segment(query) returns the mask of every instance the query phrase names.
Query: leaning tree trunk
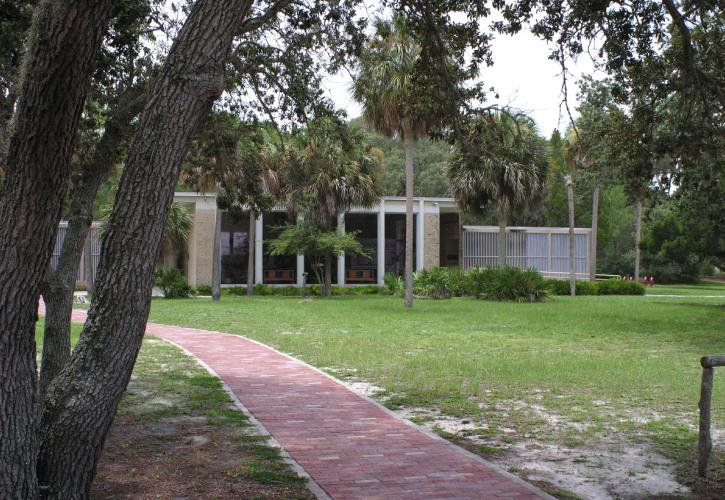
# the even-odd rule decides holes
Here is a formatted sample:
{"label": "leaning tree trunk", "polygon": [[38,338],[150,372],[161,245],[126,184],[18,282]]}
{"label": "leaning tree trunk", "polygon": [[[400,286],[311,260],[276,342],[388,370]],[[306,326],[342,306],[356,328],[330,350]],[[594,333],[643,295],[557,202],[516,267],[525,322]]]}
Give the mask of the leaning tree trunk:
{"label": "leaning tree trunk", "polygon": [[600,188],[599,178],[596,178],[592,198],[592,222],[591,231],[589,274],[592,281],[596,279],[597,261],[598,219]]}
{"label": "leaning tree trunk", "polygon": [[[107,178],[119,156],[120,146],[132,131],[131,120],[141,112],[145,101],[143,87],[136,86],[123,93],[113,113],[104,126],[104,134],[97,145],[91,158],[82,165],[80,175],[72,189],[70,215],[67,229],[56,270],[48,272],[41,289],[46,308],[39,390],[41,402],[50,382],[60,371],[70,357],[70,324],[72,309],[74,288],[81,258],[92,221],[92,210],[98,189]],[[92,279],[88,273],[87,282]]]}
{"label": "leaning tree trunk", "polygon": [[501,206],[499,209],[499,231],[497,243],[498,247],[498,267],[504,267],[506,264],[506,248],[507,238],[506,234],[507,220],[507,212],[505,207]]}
{"label": "leaning tree trunk", "polygon": [[404,142],[405,154],[406,196],[405,256],[405,288],[404,299],[406,308],[412,308],[413,302],[413,265],[414,221],[413,214],[414,176],[413,161],[415,146],[415,139],[409,134],[405,134]]}
{"label": "leaning tree trunk", "polygon": [[256,229],[256,217],[254,211],[250,210],[249,218],[248,241],[248,258],[247,279],[246,296],[253,296],[255,264],[255,252],[256,248],[255,243],[256,235],[255,237]]}
{"label": "leaning tree trunk", "polygon": [[70,173],[70,156],[96,53],[100,46],[111,11],[116,3],[83,0],[64,2],[45,0],[36,9],[21,73],[16,113],[7,140],[5,174],[0,201],[0,498],[34,498],[38,493],[35,458],[37,454],[37,381],[34,334],[40,283],[47,271]]}
{"label": "leaning tree trunk", "polygon": [[567,188],[568,211],[569,227],[568,252],[569,281],[570,285],[570,296],[576,296],[576,281],[575,258],[574,251],[575,233],[574,229],[575,225],[574,202],[574,197],[573,180],[571,175],[566,175],[565,180]]}
{"label": "leaning tree trunk", "polygon": [[215,215],[214,235],[213,250],[212,275],[211,293],[212,300],[217,302],[220,301],[221,293],[221,222],[221,210],[217,205]]}
{"label": "leaning tree trunk", "polygon": [[141,345],[149,309],[154,267],[167,217],[182,163],[198,125],[222,92],[224,84],[224,63],[229,54],[234,33],[251,8],[251,3],[232,0],[199,0],[195,4],[158,75],[129,152],[104,241],[104,249],[98,271],[95,296],[81,338],[67,365],[51,385],[46,396],[40,427],[41,444],[37,469],[44,498],[88,498],[92,479],[108,431],[128,381]]}
{"label": "leaning tree trunk", "polygon": [[641,254],[640,250],[641,232],[642,206],[642,201],[639,199],[637,199],[635,209],[635,262],[634,277],[635,281],[639,281],[640,275],[640,260]]}

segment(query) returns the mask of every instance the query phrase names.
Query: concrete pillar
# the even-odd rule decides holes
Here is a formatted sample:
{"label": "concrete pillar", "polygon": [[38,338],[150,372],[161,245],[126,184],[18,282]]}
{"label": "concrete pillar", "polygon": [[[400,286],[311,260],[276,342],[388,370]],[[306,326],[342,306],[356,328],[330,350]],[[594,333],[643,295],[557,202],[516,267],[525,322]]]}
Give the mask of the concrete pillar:
{"label": "concrete pillar", "polygon": [[424,268],[440,267],[440,214],[432,213],[426,213],[423,218],[425,222],[424,225]]}
{"label": "concrete pillar", "polygon": [[189,237],[188,282],[193,286],[206,285],[211,284],[212,272],[214,230],[217,207],[215,197],[209,196],[197,200],[194,206],[192,228]]}
{"label": "concrete pillar", "polygon": [[256,219],[255,236],[255,271],[254,278],[255,284],[259,284],[263,283],[263,236],[263,219],[264,215],[262,214]]}
{"label": "concrete pillar", "polygon": [[[343,252],[337,259],[337,281],[339,286],[345,286],[345,256]],[[343,234],[345,234],[345,218],[344,213],[338,216],[338,230]]]}
{"label": "concrete pillar", "polygon": [[298,254],[296,258],[297,258],[297,263],[296,280],[298,286],[302,286],[304,277],[303,278],[304,268],[304,254]]}
{"label": "concrete pillar", "polygon": [[378,209],[377,218],[378,216],[377,231],[377,281],[379,286],[384,286],[385,262],[385,203],[383,199],[381,199]]}

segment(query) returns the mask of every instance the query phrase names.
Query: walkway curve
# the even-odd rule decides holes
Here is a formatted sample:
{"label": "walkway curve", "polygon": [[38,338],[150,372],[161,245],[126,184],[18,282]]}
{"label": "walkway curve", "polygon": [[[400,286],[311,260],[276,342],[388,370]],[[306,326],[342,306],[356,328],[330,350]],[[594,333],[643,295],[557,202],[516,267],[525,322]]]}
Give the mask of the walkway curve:
{"label": "walkway curve", "polygon": [[[146,332],[179,346],[196,357],[223,381],[238,400],[330,497],[337,499],[517,499],[552,498],[540,490],[473,454],[400,418],[377,403],[352,391],[340,382],[309,365],[258,342],[238,335],[189,328],[148,323]],[[73,310],[73,322],[85,322],[86,311]]]}

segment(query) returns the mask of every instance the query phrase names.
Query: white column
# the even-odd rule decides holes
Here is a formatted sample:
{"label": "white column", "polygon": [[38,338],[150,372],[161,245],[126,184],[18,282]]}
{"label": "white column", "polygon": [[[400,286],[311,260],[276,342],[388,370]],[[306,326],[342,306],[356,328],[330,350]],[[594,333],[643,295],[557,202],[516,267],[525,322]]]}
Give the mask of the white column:
{"label": "white column", "polygon": [[377,218],[377,281],[379,286],[384,286],[385,262],[385,203],[383,199],[381,199],[378,209]]}
{"label": "white column", "polygon": [[[345,286],[345,256],[343,252],[337,259],[337,270],[338,286]],[[345,234],[345,218],[344,213],[338,216],[338,230],[343,234]]]}
{"label": "white column", "polygon": [[297,258],[297,266],[296,279],[298,287],[303,285],[304,262],[304,255],[302,254],[298,254],[296,258]]}
{"label": "white column", "polygon": [[424,266],[424,216],[425,208],[423,198],[419,202],[419,207],[417,219],[417,229],[415,237],[416,239],[416,271],[422,270]]}
{"label": "white column", "polygon": [[264,215],[261,214],[256,218],[255,225],[255,284],[259,284],[263,283],[263,219]]}

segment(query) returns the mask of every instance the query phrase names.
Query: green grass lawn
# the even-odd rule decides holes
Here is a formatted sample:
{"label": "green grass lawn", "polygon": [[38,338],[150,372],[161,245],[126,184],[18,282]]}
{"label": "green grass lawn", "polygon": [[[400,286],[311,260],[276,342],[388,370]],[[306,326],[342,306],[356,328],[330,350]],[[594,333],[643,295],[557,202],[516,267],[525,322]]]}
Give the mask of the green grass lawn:
{"label": "green grass lawn", "polygon": [[[511,441],[528,436],[575,446],[599,435],[617,433],[633,439],[649,438],[671,457],[685,462],[693,447],[701,371],[698,358],[706,354],[725,353],[725,286],[699,285],[695,295],[723,294],[723,298],[634,296],[552,297],[547,303],[529,304],[489,302],[466,298],[445,301],[417,300],[412,311],[404,310],[401,299],[384,296],[334,297],[330,299],[308,299],[276,297],[224,297],[219,304],[207,299],[153,300],[150,321],[242,334],[289,353],[340,378],[365,380],[385,389],[378,397],[391,407],[429,408],[440,414],[469,418],[482,424],[481,433]],[[713,425],[725,428],[725,381],[719,378],[715,382]],[[551,425],[547,415],[555,415],[580,425],[561,429]],[[654,291],[666,291],[674,288],[659,286]]]}
{"label": "green grass lawn", "polygon": [[725,282],[705,281],[694,284],[672,285],[656,285],[647,289],[647,295],[679,295],[702,296],[713,296],[725,297]]}

